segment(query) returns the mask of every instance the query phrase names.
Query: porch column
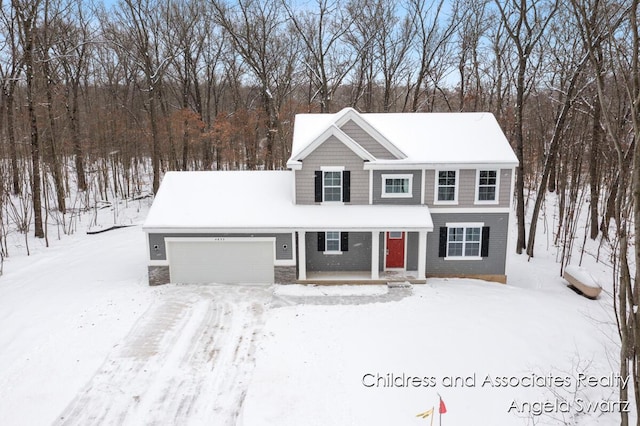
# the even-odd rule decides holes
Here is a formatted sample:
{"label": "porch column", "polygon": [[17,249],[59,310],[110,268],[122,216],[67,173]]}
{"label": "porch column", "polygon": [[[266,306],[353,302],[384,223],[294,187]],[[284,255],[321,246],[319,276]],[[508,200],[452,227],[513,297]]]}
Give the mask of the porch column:
{"label": "porch column", "polygon": [[306,231],[298,231],[298,269],[299,273],[298,280],[307,280],[306,273]]}
{"label": "porch column", "polygon": [[371,279],[379,279],[379,241],[380,231],[372,231],[371,236],[372,240],[371,249]]}
{"label": "porch column", "polygon": [[426,277],[426,263],[427,231],[419,231],[418,252],[418,278],[422,279]]}

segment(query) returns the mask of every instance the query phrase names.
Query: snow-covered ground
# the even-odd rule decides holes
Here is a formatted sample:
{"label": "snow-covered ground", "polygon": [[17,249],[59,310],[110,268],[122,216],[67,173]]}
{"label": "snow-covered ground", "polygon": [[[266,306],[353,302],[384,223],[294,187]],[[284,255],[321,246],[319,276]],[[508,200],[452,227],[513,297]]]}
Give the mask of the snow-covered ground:
{"label": "snow-covered ground", "polygon": [[[509,262],[508,286],[464,279],[432,280],[409,289],[388,289],[383,286],[308,287],[302,286],[147,286],[145,240],[140,226],[149,203],[145,199],[136,206],[122,207],[120,214],[129,210],[131,227],[86,236],[80,225],[77,233],[55,241],[46,249],[31,241],[31,257],[16,247],[5,263],[0,285],[0,417],[2,425],[91,424],[339,425],[429,424],[430,420],[415,416],[434,407],[437,423],[439,394],[448,408],[442,416],[442,425],[511,425],[544,424],[617,425],[617,409],[617,381],[609,375],[617,371],[617,335],[611,309],[611,268],[594,260],[597,247],[590,243],[583,263],[606,287],[599,301],[586,300],[567,289],[560,275],[554,250],[546,251],[546,236],[541,233],[535,259],[513,255]],[[552,411],[536,415],[537,408]]]}

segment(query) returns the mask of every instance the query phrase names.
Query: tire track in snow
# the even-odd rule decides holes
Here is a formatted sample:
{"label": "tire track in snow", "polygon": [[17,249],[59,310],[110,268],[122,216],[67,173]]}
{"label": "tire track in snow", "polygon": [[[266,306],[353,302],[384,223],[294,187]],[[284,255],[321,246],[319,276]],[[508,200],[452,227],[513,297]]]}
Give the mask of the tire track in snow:
{"label": "tire track in snow", "polygon": [[256,341],[265,322],[265,311],[271,299],[272,291],[271,287],[245,286],[176,286],[167,289],[162,302],[154,305],[145,313],[119,347],[114,349],[98,372],[58,419],[57,425],[123,425],[198,424],[234,425],[248,386],[255,361]]}

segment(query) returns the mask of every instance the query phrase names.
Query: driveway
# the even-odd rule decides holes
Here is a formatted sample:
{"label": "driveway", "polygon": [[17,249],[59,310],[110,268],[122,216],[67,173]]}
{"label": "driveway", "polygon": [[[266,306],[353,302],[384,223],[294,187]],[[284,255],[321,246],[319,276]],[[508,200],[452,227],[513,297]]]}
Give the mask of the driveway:
{"label": "driveway", "polygon": [[234,425],[244,398],[255,363],[256,345],[261,333],[274,288],[267,286],[236,286],[211,285],[207,286],[168,286],[163,288],[161,296],[139,320],[125,339],[113,349],[100,369],[55,422],[60,425],[110,425],[196,424]]}

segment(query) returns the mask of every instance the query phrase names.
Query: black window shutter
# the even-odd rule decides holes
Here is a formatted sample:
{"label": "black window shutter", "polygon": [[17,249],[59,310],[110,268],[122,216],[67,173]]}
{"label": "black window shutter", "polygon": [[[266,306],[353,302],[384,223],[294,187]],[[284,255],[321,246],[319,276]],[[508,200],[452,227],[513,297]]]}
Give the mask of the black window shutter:
{"label": "black window shutter", "polygon": [[343,183],[343,202],[350,202],[350,171],[343,171],[342,175]]}
{"label": "black window shutter", "polygon": [[325,251],[325,233],[323,232],[318,232],[317,235],[317,250],[320,251]]}
{"label": "black window shutter", "polygon": [[438,256],[441,257],[446,257],[447,249],[447,233],[448,228],[446,227],[440,227],[439,244],[439,252]]}
{"label": "black window shutter", "polygon": [[344,252],[348,251],[348,232],[342,232],[341,235],[341,245],[340,250]]}
{"label": "black window shutter", "polygon": [[315,202],[323,202],[322,191],[323,188],[322,183],[323,174],[322,171],[315,171]]}
{"label": "black window shutter", "polygon": [[488,257],[489,255],[489,245],[490,227],[486,226],[482,228],[482,234],[481,253],[481,257]]}
{"label": "black window shutter", "polygon": [[325,247],[326,247],[324,241],[325,233],[323,232],[318,232],[318,251],[324,251]]}

